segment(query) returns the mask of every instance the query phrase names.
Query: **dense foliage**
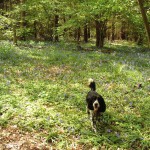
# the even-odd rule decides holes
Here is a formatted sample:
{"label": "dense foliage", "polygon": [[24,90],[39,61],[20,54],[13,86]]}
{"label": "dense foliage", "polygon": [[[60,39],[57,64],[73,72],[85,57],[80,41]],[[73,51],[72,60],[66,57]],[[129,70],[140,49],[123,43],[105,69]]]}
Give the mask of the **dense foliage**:
{"label": "dense foliage", "polygon": [[[10,39],[14,38],[14,43],[17,43],[17,39],[22,40],[26,40],[28,39],[52,41],[69,40],[81,41],[84,40],[85,42],[96,37],[96,47],[103,47],[104,43],[104,40],[126,40],[135,41],[139,44],[144,43],[146,39],[144,25],[137,1],[131,0],[106,0],[71,0],[73,1],[65,0],[8,0],[2,0],[0,4],[1,12],[0,18],[1,20],[0,26],[1,32],[1,38],[5,38]],[[150,2],[145,0],[143,4],[148,17],[150,17],[150,12],[149,5],[150,7]]]}

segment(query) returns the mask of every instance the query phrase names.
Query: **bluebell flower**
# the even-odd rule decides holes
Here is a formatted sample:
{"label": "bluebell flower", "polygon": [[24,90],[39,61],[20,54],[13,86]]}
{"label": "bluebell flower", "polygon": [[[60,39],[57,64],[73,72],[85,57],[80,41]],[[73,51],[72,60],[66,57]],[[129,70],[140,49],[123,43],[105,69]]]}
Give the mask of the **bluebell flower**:
{"label": "bluebell flower", "polygon": [[56,114],[56,117],[59,117],[60,115],[61,114]]}
{"label": "bluebell flower", "polygon": [[11,81],[8,80],[6,83],[7,86],[10,85]]}
{"label": "bluebell flower", "polygon": [[116,135],[119,139],[120,135],[118,132],[117,133],[116,131]]}
{"label": "bluebell flower", "polygon": [[63,123],[64,121],[60,119],[60,123]]}
{"label": "bluebell flower", "polygon": [[48,116],[47,118],[48,122],[50,120],[50,116]]}
{"label": "bluebell flower", "polygon": [[129,106],[132,107],[133,105],[132,101],[131,103],[130,101]]}
{"label": "bluebell flower", "polygon": [[113,131],[111,129],[107,129],[107,132],[110,133]]}

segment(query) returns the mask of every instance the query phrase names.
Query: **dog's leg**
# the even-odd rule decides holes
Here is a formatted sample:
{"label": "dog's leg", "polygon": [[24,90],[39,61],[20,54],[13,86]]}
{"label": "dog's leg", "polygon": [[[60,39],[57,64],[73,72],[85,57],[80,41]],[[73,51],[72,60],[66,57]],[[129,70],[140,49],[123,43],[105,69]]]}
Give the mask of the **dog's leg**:
{"label": "dog's leg", "polygon": [[103,119],[103,113],[101,111],[98,115],[98,119],[97,117],[98,122],[103,122],[104,117]]}
{"label": "dog's leg", "polygon": [[96,128],[96,116],[94,114],[93,110],[89,110],[87,106],[87,111],[89,119],[91,120],[91,124],[92,128],[96,134],[97,131]]}
{"label": "dog's leg", "polygon": [[97,121],[100,122],[101,120],[101,113],[99,112],[96,117],[97,117]]}
{"label": "dog's leg", "polygon": [[96,116],[95,118],[94,114],[92,114],[92,121],[91,119],[92,123],[92,127],[95,133],[97,132],[96,127]]}

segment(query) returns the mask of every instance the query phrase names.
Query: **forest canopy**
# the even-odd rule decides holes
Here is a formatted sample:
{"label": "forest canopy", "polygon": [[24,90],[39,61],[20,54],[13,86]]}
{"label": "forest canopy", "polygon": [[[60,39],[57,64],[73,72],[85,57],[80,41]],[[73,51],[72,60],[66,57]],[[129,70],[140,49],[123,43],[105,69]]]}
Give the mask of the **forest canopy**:
{"label": "forest canopy", "polygon": [[[14,43],[17,43],[17,40],[31,40],[42,41],[40,40],[49,41],[71,40],[77,42],[82,41],[87,42],[92,39],[95,39],[97,47],[103,47],[106,40],[112,41],[117,40],[126,40],[133,41],[139,44],[147,44],[147,38],[145,29],[144,24],[139,6],[138,1],[132,0],[106,0],[71,0],[73,1],[65,0],[0,0],[0,12],[1,10],[0,19],[0,35],[1,39],[5,39],[14,40]],[[148,21],[150,21],[150,1],[146,0],[142,2],[142,4]]]}

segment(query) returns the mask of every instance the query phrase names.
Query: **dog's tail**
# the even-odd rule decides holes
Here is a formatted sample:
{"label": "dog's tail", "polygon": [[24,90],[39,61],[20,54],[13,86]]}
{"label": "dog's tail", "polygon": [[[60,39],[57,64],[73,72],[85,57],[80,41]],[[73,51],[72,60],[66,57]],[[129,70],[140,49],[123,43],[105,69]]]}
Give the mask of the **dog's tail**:
{"label": "dog's tail", "polygon": [[96,86],[95,82],[91,77],[88,81],[88,85],[91,89],[92,91],[96,91]]}

